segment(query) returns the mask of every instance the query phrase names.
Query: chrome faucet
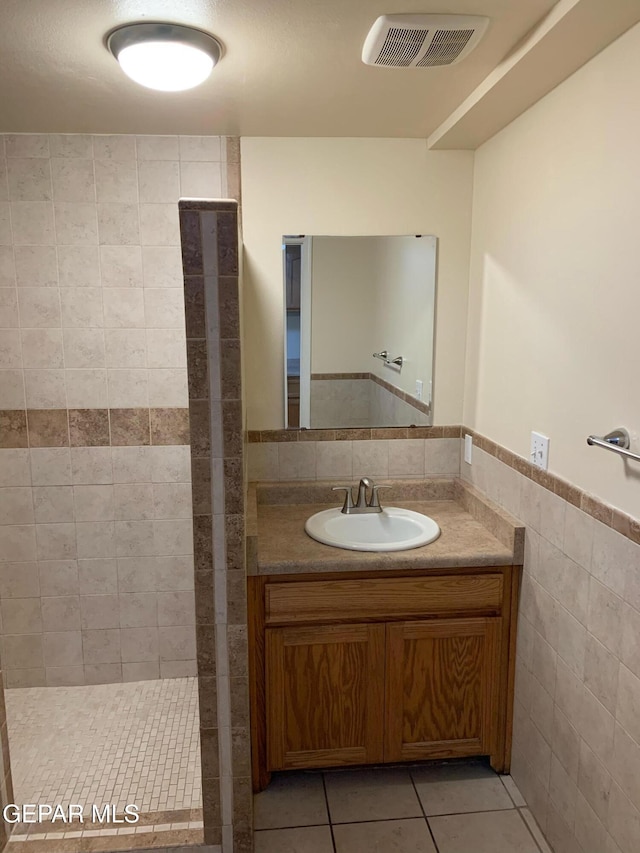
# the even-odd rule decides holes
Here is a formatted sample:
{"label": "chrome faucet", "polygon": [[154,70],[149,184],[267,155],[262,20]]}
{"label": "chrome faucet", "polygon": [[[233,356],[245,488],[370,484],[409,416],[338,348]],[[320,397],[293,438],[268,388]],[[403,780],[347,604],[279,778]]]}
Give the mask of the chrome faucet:
{"label": "chrome faucet", "polygon": [[[388,485],[377,485],[369,477],[363,477],[360,481],[358,488],[358,496],[355,505],[353,502],[352,490],[350,486],[336,486],[331,489],[335,491],[342,490],[346,492],[343,506],[341,512],[345,514],[376,513],[384,511],[379,502],[379,497],[378,493],[379,489],[390,488]],[[371,497],[367,503],[367,490],[371,489]]]}

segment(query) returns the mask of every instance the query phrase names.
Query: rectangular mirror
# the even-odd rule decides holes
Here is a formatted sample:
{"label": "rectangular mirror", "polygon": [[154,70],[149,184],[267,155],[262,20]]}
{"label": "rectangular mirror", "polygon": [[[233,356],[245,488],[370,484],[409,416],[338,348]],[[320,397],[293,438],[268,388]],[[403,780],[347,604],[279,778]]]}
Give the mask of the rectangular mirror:
{"label": "rectangular mirror", "polygon": [[409,426],[432,425],[432,396],[437,238],[429,235],[344,237],[293,235],[283,237],[283,271],[285,295],[285,425],[290,428],[315,428]]}

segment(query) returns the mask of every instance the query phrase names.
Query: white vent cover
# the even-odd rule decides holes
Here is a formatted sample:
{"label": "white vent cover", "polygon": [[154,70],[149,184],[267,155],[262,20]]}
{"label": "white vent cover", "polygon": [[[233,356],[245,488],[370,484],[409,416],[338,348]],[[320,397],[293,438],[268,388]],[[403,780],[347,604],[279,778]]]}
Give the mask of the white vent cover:
{"label": "white vent cover", "polygon": [[366,64],[387,67],[429,67],[450,65],[460,61],[478,44],[488,25],[489,19],[485,17],[456,15],[402,14],[381,16],[374,23],[366,38],[362,54],[362,61]]}

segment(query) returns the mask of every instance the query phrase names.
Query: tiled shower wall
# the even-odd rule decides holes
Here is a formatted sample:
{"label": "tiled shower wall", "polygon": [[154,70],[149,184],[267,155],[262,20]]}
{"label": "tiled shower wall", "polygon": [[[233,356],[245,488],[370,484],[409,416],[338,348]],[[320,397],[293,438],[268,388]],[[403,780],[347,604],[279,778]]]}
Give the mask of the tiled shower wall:
{"label": "tiled shower wall", "polygon": [[461,475],[526,524],[526,553],[519,615],[512,766],[511,772],[533,813],[557,853],[636,853],[640,848],[640,523],[544,472],[532,471],[530,464],[476,435],[472,466],[462,462]]}
{"label": "tiled shower wall", "polygon": [[218,196],[237,191],[237,141],[218,137],[39,135],[0,135],[0,593],[2,624],[2,658],[7,686],[62,685],[195,675],[195,623],[184,302],[177,201],[182,196]]}

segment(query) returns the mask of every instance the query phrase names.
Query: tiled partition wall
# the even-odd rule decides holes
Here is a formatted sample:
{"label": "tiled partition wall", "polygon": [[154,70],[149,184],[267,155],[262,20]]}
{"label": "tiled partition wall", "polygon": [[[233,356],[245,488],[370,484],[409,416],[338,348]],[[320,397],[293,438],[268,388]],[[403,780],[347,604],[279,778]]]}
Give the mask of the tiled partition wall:
{"label": "tiled partition wall", "polygon": [[430,406],[418,400],[372,373],[336,374],[311,374],[311,422],[316,430],[340,424],[345,427],[356,426],[364,427],[381,424],[388,426],[411,424],[422,426],[430,424]]}
{"label": "tiled partition wall", "polygon": [[40,135],[0,135],[0,594],[2,621],[2,659],[7,685],[66,685],[195,674],[195,626],[184,303],[177,202],[181,195],[217,195],[238,190],[237,140],[215,137]]}
{"label": "tiled partition wall", "polygon": [[636,853],[640,848],[640,522],[604,504],[488,440],[474,434],[473,465],[462,464],[462,476],[526,524],[526,552],[519,618],[512,774],[556,853]]}
{"label": "tiled partition wall", "polygon": [[200,704],[205,842],[212,844],[222,843],[224,853],[249,853],[253,848],[249,721],[243,446],[244,442],[241,377],[238,208],[236,201],[181,201],[180,207],[186,305],[194,524],[194,546],[196,573],[196,625]]}

